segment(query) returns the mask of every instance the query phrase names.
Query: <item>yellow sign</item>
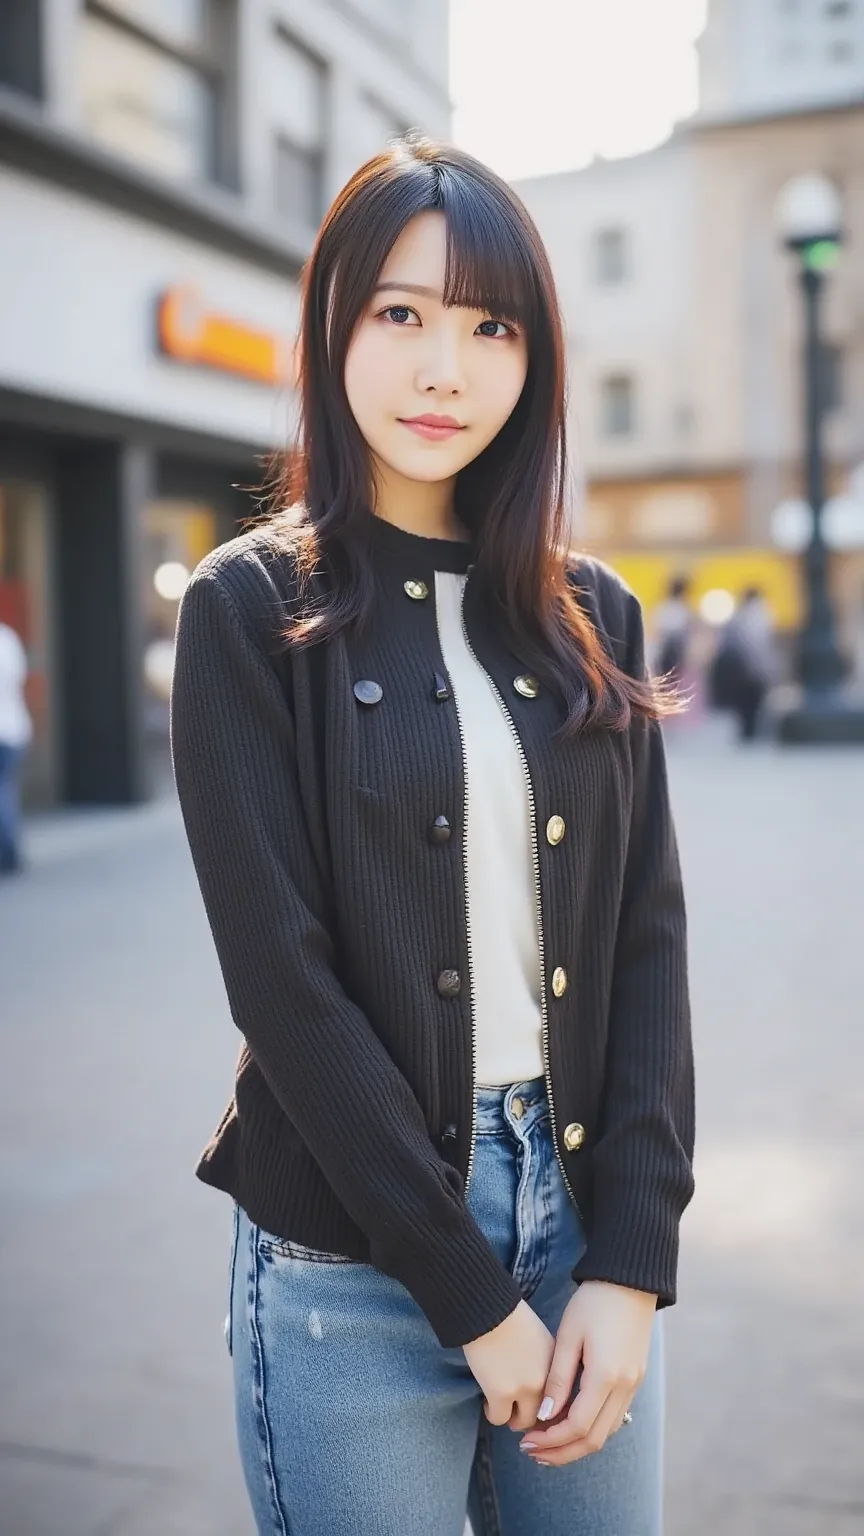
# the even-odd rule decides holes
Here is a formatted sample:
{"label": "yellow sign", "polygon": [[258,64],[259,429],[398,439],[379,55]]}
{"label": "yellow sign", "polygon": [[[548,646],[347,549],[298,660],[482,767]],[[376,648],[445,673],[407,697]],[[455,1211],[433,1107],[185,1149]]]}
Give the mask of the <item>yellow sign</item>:
{"label": "yellow sign", "polygon": [[719,589],[729,591],[737,601],[748,586],[757,586],[763,591],[776,623],[782,629],[792,629],[800,623],[802,610],[799,560],[771,549],[740,547],[731,549],[682,550],[678,552],[648,553],[606,550],[603,556],[633,589],[649,615],[666,595],[669,583],[678,574],[691,579],[691,600],[696,607],[707,592]]}
{"label": "yellow sign", "polygon": [[209,310],[202,304],[196,291],[190,287],[176,287],[165,291],[160,297],[158,305],[158,340],[162,352],[178,361],[236,374],[273,386],[289,383],[291,375],[291,351],[277,334],[252,327],[244,323]]}

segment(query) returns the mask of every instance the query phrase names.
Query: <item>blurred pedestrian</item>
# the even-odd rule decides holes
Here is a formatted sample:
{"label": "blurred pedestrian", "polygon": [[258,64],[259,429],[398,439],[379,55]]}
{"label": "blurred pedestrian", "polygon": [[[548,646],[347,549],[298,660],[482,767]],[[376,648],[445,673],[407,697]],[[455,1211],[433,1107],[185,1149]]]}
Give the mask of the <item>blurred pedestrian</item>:
{"label": "blurred pedestrian", "polygon": [[32,722],[25,700],[24,691],[28,670],[26,652],[17,632],[0,620],[0,875],[20,872],[23,867],[20,837],[20,771],[32,734]]}
{"label": "blurred pedestrian", "polygon": [[709,627],[690,604],[691,582],[688,576],[678,575],[670,582],[666,597],[655,609],[651,617],[652,645],[652,667],[655,676],[669,678],[686,704],[686,711],[669,717],[666,725],[677,730],[689,728],[699,723],[705,712],[705,671],[714,646]]}
{"label": "blurred pedestrian", "polygon": [[756,736],[761,708],[767,691],[776,678],[776,662],[774,628],[771,611],[759,587],[750,587],[744,593],[739,605],[721,632],[711,669],[711,698],[715,708],[730,710],[737,717],[740,741],[750,741]]}
{"label": "blurred pedestrian", "polygon": [[652,618],[654,650],[654,670],[656,675],[663,676],[670,674],[680,686],[687,667],[690,641],[694,624],[694,616],[689,599],[691,585],[688,577],[679,574],[670,583],[666,597],[655,609]]}
{"label": "blurred pedestrian", "polygon": [[677,704],[646,677],[642,615],[636,598],[606,566],[569,551],[561,533],[564,443],[563,329],[550,268],[535,227],[511,188],[463,151],[409,138],[361,168],[331,207],[306,270],[301,343],[302,449],[288,466],[281,512],[204,558],[180,603],[171,721],[174,768],[187,835],[235,1020],[244,1037],[231,1100],[198,1164],[199,1178],[233,1197],[228,1320],[240,1453],[260,1532],[292,1529],[304,1535],[460,1536],[468,1503],[478,1534],[494,1509],[508,1531],[660,1536],[663,1408],[662,1309],[675,1302],[679,1218],[692,1193],[693,1089],[683,893],[658,720]]}

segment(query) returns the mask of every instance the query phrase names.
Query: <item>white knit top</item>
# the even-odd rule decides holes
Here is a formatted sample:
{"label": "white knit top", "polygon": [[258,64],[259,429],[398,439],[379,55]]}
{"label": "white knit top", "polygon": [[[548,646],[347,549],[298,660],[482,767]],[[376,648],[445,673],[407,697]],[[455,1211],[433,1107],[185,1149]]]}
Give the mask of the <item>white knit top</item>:
{"label": "white knit top", "polygon": [[466,806],[466,861],[478,1083],[493,1087],[543,1076],[540,991],[540,959],[527,785],[516,742],[489,680],[465,642],[461,613],[465,575],[438,571],[435,577],[436,611],[441,649],[454,692],[467,763]]}

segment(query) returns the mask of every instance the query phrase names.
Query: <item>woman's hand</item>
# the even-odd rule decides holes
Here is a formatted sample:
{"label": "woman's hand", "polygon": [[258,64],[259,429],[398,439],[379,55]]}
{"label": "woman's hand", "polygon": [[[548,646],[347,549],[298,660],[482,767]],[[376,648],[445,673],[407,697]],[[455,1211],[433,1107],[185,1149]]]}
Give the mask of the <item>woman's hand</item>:
{"label": "woman's hand", "polygon": [[602,1281],[584,1281],[563,1311],[544,1394],[553,1401],[543,1417],[546,1421],[560,1415],[570,1399],[578,1366],[582,1362],[582,1376],[577,1394],[564,1417],[547,1428],[538,1423],[519,1444],[536,1460],[548,1465],[565,1465],[602,1449],[608,1437],[621,1427],[624,1415],[645,1373],[656,1307],[656,1295]]}
{"label": "woman's hand", "polygon": [[525,1430],[534,1426],[544,1393],[555,1346],[554,1337],[526,1301],[522,1300],[505,1320],[491,1331],[463,1346],[468,1366],[484,1394],[484,1412],[490,1422],[498,1425],[507,1424],[515,1430]]}

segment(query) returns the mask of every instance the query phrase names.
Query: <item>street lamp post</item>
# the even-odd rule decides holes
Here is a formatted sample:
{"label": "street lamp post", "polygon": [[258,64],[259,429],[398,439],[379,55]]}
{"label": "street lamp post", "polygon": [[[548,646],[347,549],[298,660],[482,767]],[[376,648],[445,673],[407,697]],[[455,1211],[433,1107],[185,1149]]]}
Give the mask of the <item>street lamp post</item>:
{"label": "street lamp post", "polygon": [[799,705],[778,717],[778,739],[788,743],[864,742],[864,710],[851,707],[839,686],[844,666],[836,643],[836,629],[829,587],[829,560],[823,525],[825,487],[823,428],[825,410],[824,363],[820,320],[825,274],[837,264],[842,237],[840,198],[834,185],[822,176],[808,175],[794,178],[782,191],[778,207],[780,228],[784,244],[798,255],[805,319],[804,382],[805,410],[805,484],[812,520],[810,538],[804,553],[804,576],[806,591],[806,616],[800,637],[799,657],[802,695]]}

